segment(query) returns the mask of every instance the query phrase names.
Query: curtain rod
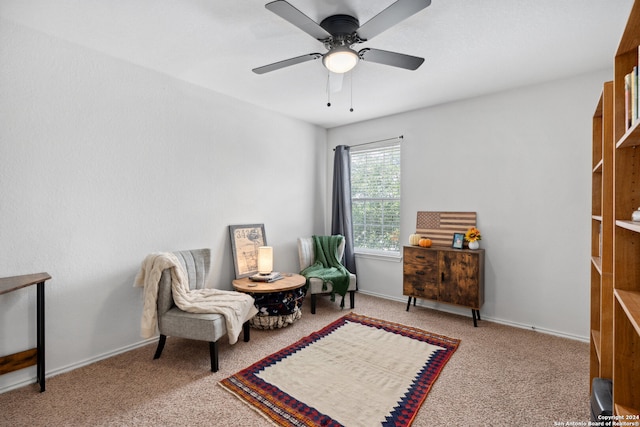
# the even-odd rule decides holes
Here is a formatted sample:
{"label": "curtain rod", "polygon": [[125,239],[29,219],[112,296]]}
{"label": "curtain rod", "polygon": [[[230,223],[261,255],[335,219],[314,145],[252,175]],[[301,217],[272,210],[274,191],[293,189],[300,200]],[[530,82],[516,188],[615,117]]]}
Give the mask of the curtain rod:
{"label": "curtain rod", "polygon": [[[399,136],[390,138],[374,141],[363,143],[357,144],[350,146],[349,147],[349,148],[372,144],[382,142],[390,141],[396,139],[403,139],[403,135],[401,135]],[[335,151],[335,148],[332,150]]]}

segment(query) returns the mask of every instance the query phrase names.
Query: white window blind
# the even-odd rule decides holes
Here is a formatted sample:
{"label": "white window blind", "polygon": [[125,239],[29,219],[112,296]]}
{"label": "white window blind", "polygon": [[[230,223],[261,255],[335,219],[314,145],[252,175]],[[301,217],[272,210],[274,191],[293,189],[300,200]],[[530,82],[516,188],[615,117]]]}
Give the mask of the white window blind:
{"label": "white window blind", "polygon": [[363,146],[351,148],[351,173],[352,211],[354,234],[354,245],[356,252],[386,252],[399,253],[400,217],[401,194],[400,190],[401,164],[401,149],[399,140],[392,143],[378,144],[374,147]]}

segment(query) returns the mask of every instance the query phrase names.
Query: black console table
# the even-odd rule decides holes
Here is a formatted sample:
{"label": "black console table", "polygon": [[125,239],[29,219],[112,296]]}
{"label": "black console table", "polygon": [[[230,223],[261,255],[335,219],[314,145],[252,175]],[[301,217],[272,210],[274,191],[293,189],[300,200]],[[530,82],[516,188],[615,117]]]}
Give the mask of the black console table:
{"label": "black console table", "polygon": [[34,365],[37,365],[37,381],[40,385],[40,391],[45,392],[45,320],[44,316],[45,310],[45,297],[44,287],[45,281],[52,278],[48,273],[38,273],[34,274],[0,278],[0,295],[33,285],[37,285],[37,320],[36,324],[37,332],[37,346],[34,348],[6,356],[0,357],[0,375],[1,375]]}

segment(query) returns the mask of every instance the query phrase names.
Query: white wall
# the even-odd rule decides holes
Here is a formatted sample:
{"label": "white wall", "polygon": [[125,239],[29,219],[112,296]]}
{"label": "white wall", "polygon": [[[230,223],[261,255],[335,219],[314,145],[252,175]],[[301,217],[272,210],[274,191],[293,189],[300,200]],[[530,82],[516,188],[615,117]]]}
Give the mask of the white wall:
{"label": "white wall", "polygon": [[[349,145],[403,135],[401,236],[404,243],[415,229],[417,210],[477,211],[478,225],[483,235],[482,247],[486,249],[485,279],[486,298],[481,313],[485,318],[588,340],[589,314],[591,147],[591,120],[604,81],[611,78],[613,70],[604,70],[567,79],[420,110],[372,121],[331,129],[328,133],[328,154],[338,144]],[[357,261],[359,289],[365,292],[405,300],[402,294],[402,262],[359,257]],[[470,311],[446,305],[440,308],[471,316]],[[329,163],[329,178],[333,168]]]}
{"label": "white wall", "polygon": [[[323,232],[325,194],[326,130],[287,118],[3,21],[0,25],[0,216],[0,277],[48,271],[53,277],[46,285],[47,374],[52,374],[127,348],[140,342],[141,289],[131,287],[138,267],[148,252],[212,247],[215,287],[230,289],[234,271],[228,231],[229,224],[265,223],[267,242],[275,247],[275,268],[284,271],[298,271],[296,236]],[[35,346],[35,287],[0,296],[0,356]],[[34,367],[0,376],[0,392],[35,378]]]}

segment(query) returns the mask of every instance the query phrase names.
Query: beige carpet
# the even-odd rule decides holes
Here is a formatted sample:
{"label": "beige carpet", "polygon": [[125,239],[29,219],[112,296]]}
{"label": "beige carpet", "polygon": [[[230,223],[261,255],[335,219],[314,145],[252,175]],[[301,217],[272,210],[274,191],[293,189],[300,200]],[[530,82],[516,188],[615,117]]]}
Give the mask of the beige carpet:
{"label": "beige carpet", "polygon": [[[154,344],[48,379],[46,393],[40,394],[35,384],[0,395],[0,426],[270,426],[269,422],[238,399],[218,386],[217,382],[294,342],[344,315],[348,310],[340,310],[338,304],[320,297],[316,315],[309,314],[309,300],[304,302],[302,319],[282,330],[252,330],[250,343],[239,342],[231,347],[225,339],[220,341],[220,371],[214,374],[210,372],[208,344],[169,337],[161,359],[153,360]],[[415,307],[406,312],[406,304],[357,294],[355,313],[421,328],[439,334],[460,339],[460,346],[439,377],[417,415],[412,426],[506,426],[527,425],[552,426],[555,422],[588,421],[589,359],[588,344],[484,321],[473,327],[471,318]],[[341,387],[341,378],[335,376],[336,389]]]}

